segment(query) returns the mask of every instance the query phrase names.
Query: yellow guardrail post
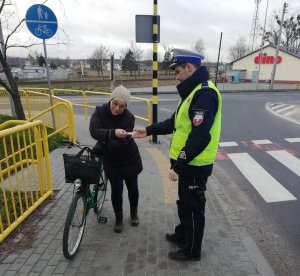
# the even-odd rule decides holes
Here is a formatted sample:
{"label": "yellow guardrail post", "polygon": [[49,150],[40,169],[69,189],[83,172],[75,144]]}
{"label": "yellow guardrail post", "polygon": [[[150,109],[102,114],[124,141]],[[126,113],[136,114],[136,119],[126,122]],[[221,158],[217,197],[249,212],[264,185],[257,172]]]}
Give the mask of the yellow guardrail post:
{"label": "yellow guardrail post", "polygon": [[[147,99],[142,98],[133,96],[133,97],[130,98],[145,102],[147,106],[147,121],[146,119],[148,126],[151,125],[151,105],[149,100]],[[140,119],[142,118],[137,116],[135,117],[138,117]]]}
{"label": "yellow guardrail post", "polygon": [[42,155],[41,150],[42,152],[41,142],[41,138],[38,131],[37,132],[37,127],[35,127],[33,128],[34,134],[35,144],[36,152],[36,156],[38,171],[38,175],[40,187],[40,196],[44,194],[44,181],[42,171]]}

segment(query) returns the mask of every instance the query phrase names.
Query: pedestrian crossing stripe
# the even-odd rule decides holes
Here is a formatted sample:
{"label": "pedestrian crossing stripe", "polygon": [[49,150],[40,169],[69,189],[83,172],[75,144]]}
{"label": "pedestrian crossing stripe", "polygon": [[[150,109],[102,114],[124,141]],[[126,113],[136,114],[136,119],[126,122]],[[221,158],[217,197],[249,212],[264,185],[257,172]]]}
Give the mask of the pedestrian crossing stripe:
{"label": "pedestrian crossing stripe", "polygon": [[[237,142],[233,141],[228,141],[224,142],[219,142],[219,147],[227,147],[238,146],[239,144]],[[269,140],[265,139],[261,140],[251,140],[251,142],[258,145],[267,144],[272,144],[274,143]],[[290,143],[295,143],[300,142],[300,137],[296,137],[292,138],[285,138],[283,139]],[[244,140],[243,143],[245,142]]]}
{"label": "pedestrian crossing stripe", "polygon": [[221,147],[226,147],[237,146],[239,145],[235,142],[220,142],[219,145]]}
{"label": "pedestrian crossing stripe", "polygon": [[291,143],[293,143],[300,142],[300,138],[285,138],[285,140]]}
{"label": "pedestrian crossing stripe", "polygon": [[229,157],[235,165],[241,172],[266,202],[268,203],[284,201],[296,200],[296,198],[275,179],[257,162],[247,153],[233,153],[228,155]]}
{"label": "pedestrian crossing stripe", "polygon": [[297,175],[300,176],[300,159],[299,159],[293,155],[288,152],[284,150],[280,150],[276,151],[267,151],[267,153],[277,160],[293,172]]}
{"label": "pedestrian crossing stripe", "polygon": [[253,143],[256,144],[260,145],[265,144],[271,144],[273,143],[269,140],[252,140]]}

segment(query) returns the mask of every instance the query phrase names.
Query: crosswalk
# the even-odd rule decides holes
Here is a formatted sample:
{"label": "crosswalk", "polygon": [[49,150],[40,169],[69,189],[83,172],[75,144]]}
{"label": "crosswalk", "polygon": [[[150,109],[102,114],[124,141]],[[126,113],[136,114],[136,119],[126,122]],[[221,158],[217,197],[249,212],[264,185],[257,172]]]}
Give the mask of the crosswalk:
{"label": "crosswalk", "polygon": [[[240,146],[245,146],[245,141],[241,142],[229,141],[227,142],[219,142],[219,151],[217,156],[217,160],[231,160],[235,166],[242,174],[260,195],[266,203],[297,200],[298,199],[267,171],[260,162],[255,160],[251,153],[245,152],[237,152],[231,149]],[[266,140],[253,140],[248,143],[252,145],[251,149],[256,148],[264,151],[267,155],[272,157],[294,174],[299,177],[298,185],[300,182],[300,159],[293,154],[297,154],[291,150],[285,149],[269,140],[265,139]],[[300,143],[300,138],[296,137],[291,138],[285,138],[285,141],[292,143]],[[230,151],[234,151],[231,154]]]}

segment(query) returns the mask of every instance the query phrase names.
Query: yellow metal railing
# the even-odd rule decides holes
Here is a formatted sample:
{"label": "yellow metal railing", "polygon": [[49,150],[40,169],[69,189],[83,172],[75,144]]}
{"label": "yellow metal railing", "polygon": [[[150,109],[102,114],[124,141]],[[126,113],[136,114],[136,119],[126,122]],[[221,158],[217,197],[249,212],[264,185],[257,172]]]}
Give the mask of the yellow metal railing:
{"label": "yellow metal railing", "polygon": [[[78,106],[83,107],[85,119],[88,119],[89,108],[94,108],[97,106],[88,104],[88,95],[101,95],[107,97],[112,93],[104,92],[96,92],[79,90],[65,89],[52,89],[52,95],[53,106],[51,108],[49,92],[48,88],[27,88],[25,89],[19,89],[20,95],[26,118],[30,121],[37,119],[42,120],[49,128],[54,128],[53,117],[54,119],[56,132],[54,133],[61,132],[68,136],[69,140],[76,141],[75,123],[73,113],[73,106]],[[0,114],[11,115],[10,104],[7,90],[0,89]],[[146,122],[147,126],[151,124],[151,104],[148,99],[132,96],[133,100],[144,102],[146,105],[147,113],[147,117],[143,117],[135,114],[135,117],[140,120]],[[80,94],[82,97],[82,103],[73,103],[59,97],[53,96],[58,93],[67,93]]]}
{"label": "yellow metal railing", "polygon": [[[38,92],[28,91],[26,90],[25,92],[28,120],[31,121],[38,119],[42,120],[49,128],[54,128],[53,119],[54,116],[55,123],[55,131],[51,134],[54,135],[59,132],[67,136],[70,141],[76,141],[76,135],[74,119],[73,110],[73,106],[71,102],[58,97],[52,96],[53,106],[51,107],[49,94],[42,93]],[[51,116],[53,111],[53,116]]]}
{"label": "yellow metal railing", "polygon": [[[70,141],[76,141],[76,135],[74,119],[73,112],[73,107],[71,102],[58,97],[52,96],[53,106],[51,107],[49,94],[46,93],[20,89],[19,90],[23,107],[25,115],[28,121],[33,121],[38,119],[43,121],[45,125],[54,129],[53,116],[55,121],[55,132],[52,133],[51,136],[59,132],[67,136]],[[0,114],[11,115],[8,93],[6,90],[0,90]],[[47,89],[37,88],[35,90],[47,92]]]}
{"label": "yellow metal railing", "polygon": [[[85,119],[88,119],[88,109],[90,108],[94,108],[97,106],[88,104],[88,95],[102,95],[107,97],[111,95],[111,93],[105,92],[100,92],[86,91],[80,90],[60,89],[53,89],[53,94],[62,93],[67,93],[80,94],[82,97],[82,103],[73,103],[74,106],[80,106],[84,108],[84,113]],[[136,115],[134,116],[138,119],[144,121],[149,125],[151,124],[151,104],[149,100],[143,98],[132,96],[131,99],[134,100],[141,101],[145,103],[147,107],[147,117],[144,117]]]}
{"label": "yellow metal railing", "polygon": [[[23,121],[15,121],[0,125],[0,195],[0,243],[44,201],[53,193],[47,134],[46,127],[42,121],[29,122]],[[20,124],[20,125],[5,129],[10,124]]]}

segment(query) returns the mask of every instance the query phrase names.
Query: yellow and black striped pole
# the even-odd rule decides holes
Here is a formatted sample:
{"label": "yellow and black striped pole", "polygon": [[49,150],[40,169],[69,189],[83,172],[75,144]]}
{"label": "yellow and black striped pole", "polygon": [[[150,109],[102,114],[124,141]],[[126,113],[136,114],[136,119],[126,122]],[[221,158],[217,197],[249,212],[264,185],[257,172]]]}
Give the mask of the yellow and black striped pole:
{"label": "yellow and black striped pole", "polygon": [[[157,94],[158,88],[158,60],[157,56],[158,36],[158,25],[157,4],[157,0],[152,0],[154,1],[153,12],[153,77],[152,86],[153,90],[152,101],[152,123],[157,123],[157,108],[158,98]],[[157,143],[157,135],[153,135],[152,137],[152,141],[153,143]]]}

